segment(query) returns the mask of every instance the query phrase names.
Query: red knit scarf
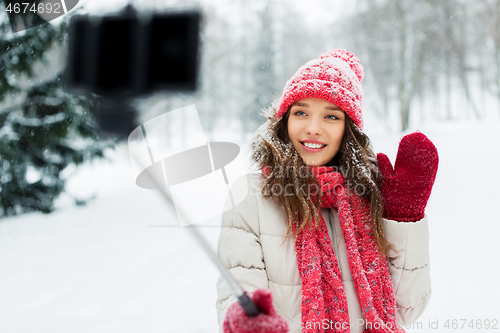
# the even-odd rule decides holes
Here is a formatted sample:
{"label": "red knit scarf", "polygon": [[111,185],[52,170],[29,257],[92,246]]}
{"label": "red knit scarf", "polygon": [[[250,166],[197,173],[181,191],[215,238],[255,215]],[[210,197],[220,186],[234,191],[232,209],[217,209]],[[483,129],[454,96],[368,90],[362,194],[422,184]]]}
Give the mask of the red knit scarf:
{"label": "red knit scarf", "polygon": [[[369,201],[365,198],[354,194],[348,194],[342,174],[329,167],[309,167],[318,180],[321,188],[322,208],[337,208],[347,251],[350,270],[353,278],[356,294],[368,327],[364,332],[406,332],[397,324],[394,292],[388,266],[385,258],[379,255],[377,244],[372,232]],[[350,327],[347,301],[339,265],[323,218],[320,213],[321,227],[317,229],[306,227],[300,232],[295,243],[297,263],[302,281],[302,332],[350,332]],[[292,222],[292,226],[294,233],[297,227]]]}

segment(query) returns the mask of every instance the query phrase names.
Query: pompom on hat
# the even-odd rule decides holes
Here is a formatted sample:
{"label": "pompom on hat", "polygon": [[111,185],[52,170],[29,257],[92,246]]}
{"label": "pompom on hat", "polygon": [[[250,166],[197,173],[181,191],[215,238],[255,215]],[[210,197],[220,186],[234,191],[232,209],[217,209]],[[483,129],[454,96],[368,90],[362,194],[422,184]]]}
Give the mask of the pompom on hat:
{"label": "pompom on hat", "polygon": [[363,67],[360,63],[359,59],[351,52],[343,49],[334,49],[336,50],[324,53],[317,59],[311,60],[301,67],[285,85],[276,117],[279,119],[287,112],[289,107],[298,100],[310,97],[320,98],[336,104],[339,107],[347,114],[356,126],[361,130],[363,129],[362,108],[362,98],[363,94],[361,82],[362,82],[364,75]]}

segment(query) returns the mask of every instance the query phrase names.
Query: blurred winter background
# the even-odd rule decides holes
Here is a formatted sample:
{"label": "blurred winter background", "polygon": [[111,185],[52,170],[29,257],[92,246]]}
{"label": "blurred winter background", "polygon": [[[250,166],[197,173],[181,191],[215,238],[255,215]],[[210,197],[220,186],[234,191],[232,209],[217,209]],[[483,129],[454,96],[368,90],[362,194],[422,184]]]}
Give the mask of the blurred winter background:
{"label": "blurred winter background", "polygon": [[[203,12],[200,90],[194,94],[160,93],[137,101],[141,122],[186,105],[195,104],[208,140],[239,143],[250,171],[247,149],[252,132],[265,120],[259,112],[279,96],[286,81],[305,62],[339,46],[353,51],[365,66],[364,126],[376,152],[385,152],[394,163],[399,140],[404,135],[419,129],[435,143],[441,157],[436,182],[426,211],[429,216],[433,297],[424,314],[409,332],[427,332],[453,328],[453,319],[458,320],[458,332],[499,329],[500,312],[498,274],[500,219],[497,209],[500,202],[500,44],[500,0],[361,0],[257,1],[231,0],[142,0],[133,3],[141,9],[163,10],[199,7]],[[62,92],[60,74],[63,69],[67,19],[74,13],[102,14],[119,10],[127,1],[84,0],[69,14],[46,25],[13,35],[9,28],[3,0],[0,5],[0,333],[49,332],[218,332],[215,303],[217,272],[192,236],[178,225],[176,213],[166,205],[157,192],[138,188],[132,175],[126,144],[99,140],[89,112],[95,101]],[[199,228],[215,250],[219,229],[216,225]],[[165,135],[169,137],[169,129],[189,126],[188,118],[177,124],[166,124]]]}

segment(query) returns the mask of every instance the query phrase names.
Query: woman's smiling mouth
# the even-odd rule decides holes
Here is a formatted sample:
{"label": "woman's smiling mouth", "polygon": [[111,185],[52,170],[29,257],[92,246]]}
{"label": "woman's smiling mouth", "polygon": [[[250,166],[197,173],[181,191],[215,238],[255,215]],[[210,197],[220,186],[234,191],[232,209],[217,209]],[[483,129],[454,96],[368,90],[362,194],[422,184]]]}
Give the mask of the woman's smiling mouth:
{"label": "woman's smiling mouth", "polygon": [[326,145],[318,143],[302,142],[300,142],[302,146],[304,149],[305,150],[309,152],[319,152],[323,150],[326,146]]}

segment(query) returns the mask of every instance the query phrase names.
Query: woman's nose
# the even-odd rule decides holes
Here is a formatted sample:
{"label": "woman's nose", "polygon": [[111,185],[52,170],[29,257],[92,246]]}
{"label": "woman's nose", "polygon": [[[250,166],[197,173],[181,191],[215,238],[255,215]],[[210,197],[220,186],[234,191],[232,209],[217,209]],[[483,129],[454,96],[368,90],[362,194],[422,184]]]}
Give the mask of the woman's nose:
{"label": "woman's nose", "polygon": [[312,135],[317,135],[321,134],[322,130],[322,125],[321,127],[320,119],[311,119],[306,126],[305,130],[307,134]]}

